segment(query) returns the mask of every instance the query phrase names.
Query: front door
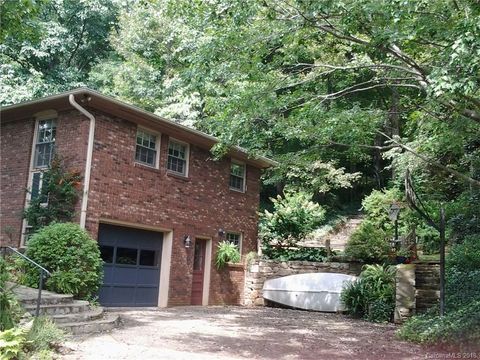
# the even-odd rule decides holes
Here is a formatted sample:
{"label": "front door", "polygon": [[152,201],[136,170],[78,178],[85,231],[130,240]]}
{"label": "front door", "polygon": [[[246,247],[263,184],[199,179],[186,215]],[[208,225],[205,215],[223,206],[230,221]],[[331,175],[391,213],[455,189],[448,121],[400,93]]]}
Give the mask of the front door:
{"label": "front door", "polygon": [[204,279],[205,263],[206,245],[206,241],[201,239],[196,239],[194,249],[193,273],[192,284],[192,288],[191,305],[202,305],[203,293]]}

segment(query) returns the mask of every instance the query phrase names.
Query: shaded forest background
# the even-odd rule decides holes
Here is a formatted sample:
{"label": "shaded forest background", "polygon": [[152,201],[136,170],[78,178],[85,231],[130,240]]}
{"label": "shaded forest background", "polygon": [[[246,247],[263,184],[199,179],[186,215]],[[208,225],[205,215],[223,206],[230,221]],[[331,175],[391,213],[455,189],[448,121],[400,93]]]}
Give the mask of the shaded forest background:
{"label": "shaded forest background", "polygon": [[212,150],[219,157],[230,145],[240,145],[254,155],[266,155],[281,164],[264,175],[263,199],[282,192],[285,187],[307,191],[329,209],[359,208],[359,201],[373,189],[402,187],[405,170],[410,168],[420,193],[435,217],[440,204],[446,205],[452,237],[460,239],[464,231],[479,232],[480,136],[480,6],[477,1],[383,1],[379,0],[323,1],[216,0],[208,1],[158,0],[142,1],[114,0],[27,0],[1,2],[0,104],[7,105],[82,86],[88,86],[176,121],[217,136],[223,141]]}

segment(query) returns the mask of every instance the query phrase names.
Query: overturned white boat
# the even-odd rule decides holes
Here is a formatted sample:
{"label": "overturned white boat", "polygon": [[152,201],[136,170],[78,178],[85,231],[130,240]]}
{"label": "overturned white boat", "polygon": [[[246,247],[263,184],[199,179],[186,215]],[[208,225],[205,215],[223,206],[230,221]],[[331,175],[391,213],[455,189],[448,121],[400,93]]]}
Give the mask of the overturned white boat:
{"label": "overturned white boat", "polygon": [[356,280],[355,276],[348,275],[337,273],[306,273],[287,276],[279,278],[266,280],[263,287],[263,298],[270,301],[291,307],[301,309],[328,312],[344,311],[344,307],[340,300],[340,295],[342,290],[347,284]]}

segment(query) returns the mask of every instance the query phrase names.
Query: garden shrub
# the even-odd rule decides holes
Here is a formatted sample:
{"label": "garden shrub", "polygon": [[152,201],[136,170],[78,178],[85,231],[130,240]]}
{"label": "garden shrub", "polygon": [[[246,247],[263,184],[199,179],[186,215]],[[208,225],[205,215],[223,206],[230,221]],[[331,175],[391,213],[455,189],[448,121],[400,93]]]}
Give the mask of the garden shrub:
{"label": "garden shrub", "polygon": [[55,325],[55,324],[50,318],[44,317],[39,317],[34,319],[33,326],[27,334],[26,338],[28,342],[27,345],[28,350],[32,352],[38,352],[51,350],[53,348],[65,339],[65,333]]}
{"label": "garden shrub", "polygon": [[[29,242],[26,255],[52,272],[52,276],[46,281],[46,289],[60,293],[72,294],[78,298],[85,298],[97,292],[102,280],[102,261],[97,243],[78,224],[70,223],[56,223],[43,228],[33,235]],[[26,273],[24,279],[26,286],[38,287],[38,268],[25,262]]]}
{"label": "garden shrub", "polygon": [[217,269],[222,269],[228,262],[236,263],[240,262],[241,257],[239,251],[238,246],[228,241],[223,241],[218,244],[215,262]]}
{"label": "garden shrub", "polygon": [[454,310],[471,302],[480,299],[480,236],[476,235],[471,235],[464,238],[463,243],[452,246],[446,258],[446,302],[449,310]]}
{"label": "garden shrub", "polygon": [[36,231],[45,226],[55,222],[67,222],[72,221],[75,215],[75,206],[79,197],[79,187],[81,184],[81,177],[79,171],[67,171],[64,167],[61,159],[57,155],[52,161],[50,166],[43,174],[43,185],[41,189],[41,193],[35,199],[31,200],[27,209],[25,210],[23,215],[27,222],[32,228],[32,231]]}
{"label": "garden shrub", "polygon": [[352,234],[345,247],[345,255],[353,257],[354,259],[362,261],[366,263],[381,263],[386,261],[388,257],[390,246],[385,232],[377,227],[371,222],[368,220],[364,220],[357,230]]}
{"label": "garden shrub", "polygon": [[395,266],[365,265],[362,272],[357,280],[347,285],[342,292],[341,296],[341,300],[345,306],[346,310],[350,315],[363,318],[369,321],[376,322],[385,322],[390,320],[393,314],[395,303]]}
{"label": "garden shrub", "polygon": [[6,283],[10,280],[9,272],[7,268],[7,265],[4,259],[0,257],[0,331],[6,330],[14,327],[24,312],[18,302],[12,291],[12,287]]}
{"label": "garden shrub", "polygon": [[[286,247],[275,247],[269,244],[264,244],[262,250],[262,254],[264,258],[273,260],[286,261],[302,261],[323,262],[327,260],[328,258],[327,250],[325,248],[299,247],[292,248]],[[335,254],[332,250],[331,255]]]}
{"label": "garden shrub", "polygon": [[365,197],[362,202],[362,207],[366,214],[368,219],[374,227],[379,228],[387,232],[393,232],[394,225],[393,221],[389,219],[389,210],[392,203],[402,201],[403,196],[400,190],[396,188],[390,188],[392,189],[373,190],[370,195]]}
{"label": "garden shrub", "polygon": [[260,214],[260,235],[264,242],[270,242],[274,241],[277,244],[287,246],[293,246],[300,240],[304,239],[306,235],[320,225],[325,220],[325,210],[318,204],[311,201],[313,195],[303,192],[285,191],[284,197],[271,198],[274,210],[270,212],[267,210]]}
{"label": "garden shrub", "polygon": [[478,347],[480,343],[480,300],[476,300],[455,310],[447,312],[444,317],[440,317],[436,314],[430,313],[415,316],[407,320],[397,333],[401,339],[422,343],[436,343],[441,342],[467,344],[474,344]]}

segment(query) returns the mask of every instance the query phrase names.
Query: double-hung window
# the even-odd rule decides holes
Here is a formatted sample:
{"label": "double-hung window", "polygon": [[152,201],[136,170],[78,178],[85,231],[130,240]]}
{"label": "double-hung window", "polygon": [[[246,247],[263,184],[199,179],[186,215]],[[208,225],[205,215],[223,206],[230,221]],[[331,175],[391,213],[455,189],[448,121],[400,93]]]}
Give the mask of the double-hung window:
{"label": "double-hung window", "polygon": [[35,152],[33,168],[47,168],[50,164],[53,158],[55,150],[56,124],[56,119],[49,119],[47,120],[42,120],[38,122],[37,135],[35,146]]}
{"label": "double-hung window", "polygon": [[[44,170],[49,167],[53,159],[55,151],[56,125],[56,119],[39,120],[36,135],[34,147],[34,154],[32,178],[31,183],[30,200],[33,200],[42,195],[42,189],[46,184],[44,177]],[[47,203],[48,199],[42,199],[42,203]]]}
{"label": "double-hung window", "polygon": [[230,189],[242,192],[246,191],[245,190],[245,165],[239,163],[233,162],[231,163],[230,172],[230,178],[229,183]]}
{"label": "double-hung window", "polygon": [[140,163],[150,166],[154,167],[158,167],[158,139],[158,135],[148,132],[142,129],[137,129],[136,144],[135,160]]}
{"label": "double-hung window", "polygon": [[178,142],[174,140],[170,140],[169,143],[168,150],[167,169],[172,172],[180,175],[187,176],[188,160],[188,145],[184,143]]}

